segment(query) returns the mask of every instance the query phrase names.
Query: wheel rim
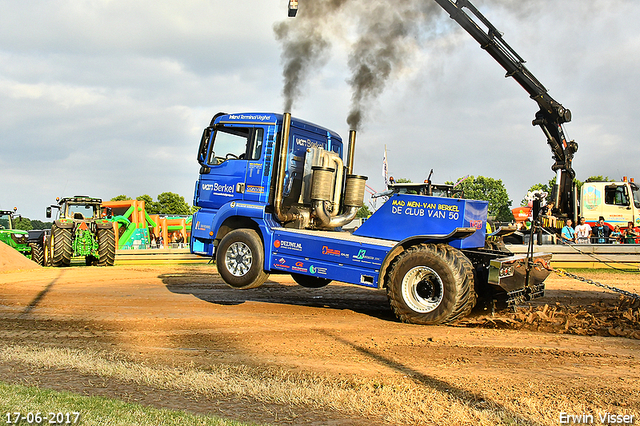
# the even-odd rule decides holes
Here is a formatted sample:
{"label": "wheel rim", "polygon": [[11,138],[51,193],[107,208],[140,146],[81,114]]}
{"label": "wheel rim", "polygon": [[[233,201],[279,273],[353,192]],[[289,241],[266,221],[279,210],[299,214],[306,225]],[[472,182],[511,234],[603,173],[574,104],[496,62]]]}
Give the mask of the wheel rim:
{"label": "wheel rim", "polygon": [[443,294],[444,286],[440,277],[433,269],[425,266],[419,266],[413,268],[406,273],[402,281],[402,296],[409,308],[418,313],[426,313],[431,312],[439,306],[443,298]]}
{"label": "wheel rim", "polygon": [[253,259],[251,250],[248,245],[242,242],[235,242],[228,247],[225,256],[225,265],[227,269],[233,276],[240,277],[244,276],[251,268]]}

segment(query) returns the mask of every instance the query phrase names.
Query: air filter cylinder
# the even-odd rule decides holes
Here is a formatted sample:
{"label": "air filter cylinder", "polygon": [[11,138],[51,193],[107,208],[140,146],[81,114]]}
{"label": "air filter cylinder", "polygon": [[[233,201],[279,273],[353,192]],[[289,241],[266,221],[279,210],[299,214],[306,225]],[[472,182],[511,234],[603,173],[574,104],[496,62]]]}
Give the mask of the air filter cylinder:
{"label": "air filter cylinder", "polygon": [[333,181],[335,169],[329,167],[317,166],[312,166],[312,176],[311,199],[313,200],[330,201],[333,191]]}
{"label": "air filter cylinder", "polygon": [[366,176],[354,175],[351,174],[346,176],[346,184],[344,201],[344,205],[348,207],[361,207],[363,204],[365,188],[365,185],[368,178]]}

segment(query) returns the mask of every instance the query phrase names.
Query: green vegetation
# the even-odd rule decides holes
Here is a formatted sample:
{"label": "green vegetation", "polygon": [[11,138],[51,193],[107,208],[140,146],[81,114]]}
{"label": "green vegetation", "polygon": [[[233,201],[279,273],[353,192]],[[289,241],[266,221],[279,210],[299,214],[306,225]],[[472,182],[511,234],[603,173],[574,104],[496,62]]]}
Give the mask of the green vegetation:
{"label": "green vegetation", "polygon": [[[146,194],[136,197],[136,200],[145,202],[145,209],[148,214],[184,215],[190,215],[194,213],[196,209],[189,205],[181,195],[170,192],[164,192],[159,194],[155,202],[152,197]],[[122,194],[111,199],[110,201],[120,201],[131,200],[132,198]]]}
{"label": "green vegetation", "polygon": [[[61,392],[17,385],[10,385],[0,381],[0,408],[4,417],[1,423],[10,424],[15,424],[15,412],[25,416],[29,413],[33,418],[31,424],[50,424],[53,415],[58,417],[53,420],[56,424],[76,424],[84,426],[95,425],[142,425],[164,425],[241,426],[249,424],[202,415],[195,415],[180,411],[174,411],[166,409],[158,409],[102,397],[88,397],[68,392]],[[40,418],[48,417],[47,421],[38,422],[35,417],[39,412]],[[18,424],[30,424],[24,420]],[[62,419],[62,423],[56,421]]]}
{"label": "green vegetation", "polygon": [[[455,188],[463,190],[463,198],[488,201],[488,216],[494,216],[496,221],[507,222],[513,221],[513,215],[511,209],[512,202],[509,198],[507,191],[502,181],[487,177],[481,176],[475,177],[470,175]],[[453,182],[444,182],[448,184],[453,184]]]}
{"label": "green vegetation", "polygon": [[52,222],[45,222],[38,220],[32,220],[25,217],[15,216],[13,220],[14,229],[22,230],[26,231],[36,229],[51,229]]}
{"label": "green vegetation", "polygon": [[364,205],[357,211],[356,218],[361,218],[365,219],[369,217],[372,214],[368,206]]}

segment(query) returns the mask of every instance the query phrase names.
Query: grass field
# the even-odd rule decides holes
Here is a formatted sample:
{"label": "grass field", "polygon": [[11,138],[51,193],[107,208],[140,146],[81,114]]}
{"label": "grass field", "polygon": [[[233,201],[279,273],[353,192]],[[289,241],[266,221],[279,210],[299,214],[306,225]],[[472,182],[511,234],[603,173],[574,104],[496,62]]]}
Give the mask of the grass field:
{"label": "grass field", "polygon": [[151,425],[166,426],[177,425],[226,426],[248,426],[249,424],[207,416],[195,415],[180,411],[152,408],[108,398],[98,397],[88,397],[66,392],[60,392],[16,385],[10,385],[0,381],[0,406],[2,417],[1,424],[66,424],[112,426],[122,425],[132,426],[136,425],[145,426]]}

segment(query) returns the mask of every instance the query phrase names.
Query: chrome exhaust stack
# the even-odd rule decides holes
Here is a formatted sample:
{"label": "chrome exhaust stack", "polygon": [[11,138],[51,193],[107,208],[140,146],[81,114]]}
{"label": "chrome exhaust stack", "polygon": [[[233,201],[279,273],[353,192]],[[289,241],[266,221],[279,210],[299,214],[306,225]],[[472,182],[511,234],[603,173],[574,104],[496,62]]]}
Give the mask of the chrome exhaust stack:
{"label": "chrome exhaust stack", "polygon": [[347,156],[347,175],[352,174],[354,169],[353,164],[354,164],[355,148],[356,130],[349,130],[349,144]]}
{"label": "chrome exhaust stack", "polygon": [[274,199],[274,212],[278,220],[283,224],[298,219],[299,215],[283,210],[284,195],[284,182],[287,163],[288,146],[291,123],[291,113],[285,112],[283,115],[283,122],[281,136],[280,150],[279,154],[276,185]]}

